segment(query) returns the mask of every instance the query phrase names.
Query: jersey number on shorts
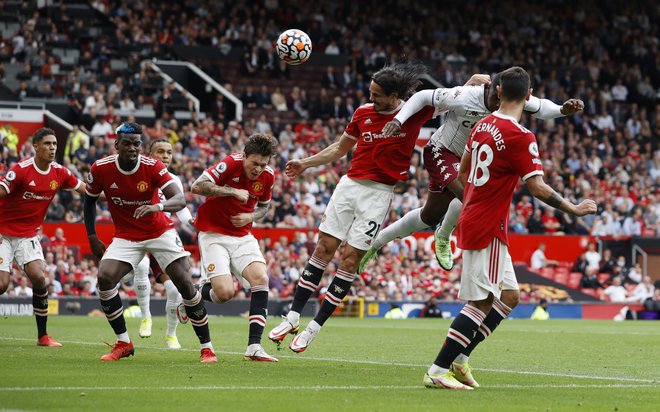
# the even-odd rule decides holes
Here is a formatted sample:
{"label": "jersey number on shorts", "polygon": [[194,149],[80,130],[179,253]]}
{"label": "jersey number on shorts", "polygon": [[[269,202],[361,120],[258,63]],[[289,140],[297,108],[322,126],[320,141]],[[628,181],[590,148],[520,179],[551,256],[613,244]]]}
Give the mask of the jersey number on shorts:
{"label": "jersey number on shorts", "polygon": [[370,228],[369,229],[365,234],[370,237],[373,238],[377,235],[380,229],[381,225],[373,221],[369,221],[368,224]]}
{"label": "jersey number on shorts", "polygon": [[488,167],[493,161],[494,152],[489,145],[485,144],[479,145],[479,142],[473,141],[472,144],[472,148],[471,167],[468,179],[468,183],[472,183],[476,188],[482,186],[488,182],[490,175]]}

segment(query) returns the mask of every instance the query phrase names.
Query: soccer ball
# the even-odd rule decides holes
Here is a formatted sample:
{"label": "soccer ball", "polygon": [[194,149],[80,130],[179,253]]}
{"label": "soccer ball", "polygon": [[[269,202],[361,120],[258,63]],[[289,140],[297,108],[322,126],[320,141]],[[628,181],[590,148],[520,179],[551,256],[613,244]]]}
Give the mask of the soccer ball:
{"label": "soccer ball", "polygon": [[298,65],[307,61],[311,54],[312,48],[312,44],[311,40],[307,34],[301,30],[297,29],[289,29],[280,34],[276,43],[276,50],[279,57],[287,63],[293,65]]}

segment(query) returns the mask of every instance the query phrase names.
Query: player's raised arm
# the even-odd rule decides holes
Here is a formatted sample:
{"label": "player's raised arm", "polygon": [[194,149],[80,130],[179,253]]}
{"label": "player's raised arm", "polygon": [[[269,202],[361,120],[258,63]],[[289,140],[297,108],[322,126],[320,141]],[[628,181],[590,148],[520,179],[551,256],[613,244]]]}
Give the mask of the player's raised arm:
{"label": "player's raised arm", "polygon": [[530,113],[535,117],[539,119],[546,120],[557,118],[565,116],[570,116],[576,114],[584,109],[584,102],[579,99],[569,99],[561,106],[556,104],[550,100],[546,99],[542,99],[531,95],[530,98],[525,104],[524,110]]}
{"label": "player's raised arm", "polygon": [[553,190],[550,186],[545,183],[540,175],[536,175],[525,180],[531,194],[536,198],[542,201],[548,205],[575,216],[583,216],[589,214],[595,214],[597,210],[596,204],[593,200],[589,199],[582,201],[578,206],[565,199]]}
{"label": "player's raised arm", "polygon": [[355,145],[357,141],[355,138],[345,133],[343,133],[339,140],[330,145],[315,155],[299,160],[291,160],[287,162],[285,169],[285,173],[288,177],[293,178],[297,177],[309,167],[315,167],[333,162],[345,156]]}

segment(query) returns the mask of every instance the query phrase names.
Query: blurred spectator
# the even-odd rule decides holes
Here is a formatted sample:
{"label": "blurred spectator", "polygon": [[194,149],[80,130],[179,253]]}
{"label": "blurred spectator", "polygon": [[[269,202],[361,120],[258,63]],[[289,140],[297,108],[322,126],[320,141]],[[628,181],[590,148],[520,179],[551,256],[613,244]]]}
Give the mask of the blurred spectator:
{"label": "blurred spectator", "polygon": [[538,270],[543,268],[549,265],[558,265],[558,262],[555,260],[551,260],[547,259],[545,254],[546,246],[544,243],[540,243],[537,249],[533,253],[531,257],[530,264],[530,269]]}

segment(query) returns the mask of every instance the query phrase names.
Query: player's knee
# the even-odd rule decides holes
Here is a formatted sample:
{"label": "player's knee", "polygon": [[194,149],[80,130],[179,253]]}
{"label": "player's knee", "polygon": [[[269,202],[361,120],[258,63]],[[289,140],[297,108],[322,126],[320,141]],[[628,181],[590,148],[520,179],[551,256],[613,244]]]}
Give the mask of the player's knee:
{"label": "player's knee", "polygon": [[0,279],[0,295],[4,294],[7,290],[9,285],[9,282],[2,279]]}
{"label": "player's knee", "polygon": [[506,293],[502,293],[501,299],[500,300],[507,306],[512,309],[516,307],[519,303],[520,298],[520,294],[519,291],[509,291]]}
{"label": "player's knee", "polygon": [[235,292],[233,288],[228,288],[220,286],[221,287],[213,287],[213,291],[215,295],[216,300],[220,301],[217,303],[222,303],[226,302],[230,300],[234,297]]}
{"label": "player's knee", "polygon": [[112,289],[116,286],[117,282],[112,280],[110,275],[109,275],[105,273],[99,273],[98,276],[98,289],[104,291],[110,290]]}
{"label": "player's knee", "polygon": [[420,214],[420,218],[424,223],[430,227],[434,227],[440,223],[442,216],[435,208],[431,208],[423,207]]}
{"label": "player's knee", "polygon": [[252,287],[257,286],[268,286],[269,282],[269,278],[265,272],[264,273],[260,273],[256,274],[253,275],[250,280],[251,280],[250,284]]}

